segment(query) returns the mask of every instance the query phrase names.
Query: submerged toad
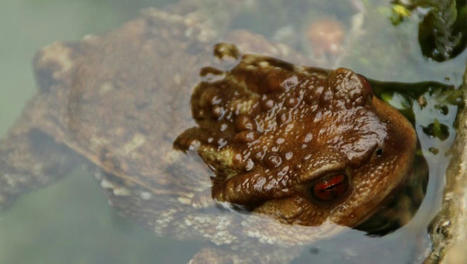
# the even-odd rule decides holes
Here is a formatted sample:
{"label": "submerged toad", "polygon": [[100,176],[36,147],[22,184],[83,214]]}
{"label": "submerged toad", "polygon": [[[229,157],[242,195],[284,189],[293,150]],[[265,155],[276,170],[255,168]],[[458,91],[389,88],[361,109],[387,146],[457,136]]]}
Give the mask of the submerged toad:
{"label": "submerged toad", "polygon": [[[204,239],[215,245],[223,245],[224,249],[205,249],[193,258],[192,263],[286,263],[295,257],[298,246],[335,234],[341,228],[329,222],[352,227],[367,219],[404,178],[410,166],[416,142],[413,129],[401,115],[372,95],[371,89],[364,78],[346,69],[330,71],[307,67],[299,67],[279,60],[257,55],[242,55],[230,45],[217,45],[216,55],[223,59],[220,63],[224,69],[204,68],[199,76],[200,68],[213,63],[212,46],[218,39],[209,28],[198,26],[193,19],[148,8],[142,16],[103,36],[89,36],[79,43],[55,43],[38,52],[34,64],[39,92],[28,104],[21,117],[0,144],[0,207],[5,207],[17,196],[30,189],[43,186],[65,175],[78,164],[85,164],[91,169],[109,198],[109,202],[123,214],[160,234],[186,239]],[[298,58],[287,47],[269,42],[260,36],[238,31],[225,37],[246,52],[262,52],[275,57]],[[231,204],[258,213],[248,214],[229,209]],[[198,127],[184,131],[195,124],[191,117],[190,106]],[[173,148],[174,141],[177,147],[186,150],[186,154]]]}

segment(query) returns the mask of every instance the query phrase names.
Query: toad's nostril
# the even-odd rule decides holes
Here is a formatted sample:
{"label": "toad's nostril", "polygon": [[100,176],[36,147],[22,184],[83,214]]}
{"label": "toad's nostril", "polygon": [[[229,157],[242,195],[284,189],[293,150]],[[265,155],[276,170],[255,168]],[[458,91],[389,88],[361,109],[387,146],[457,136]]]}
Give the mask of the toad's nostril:
{"label": "toad's nostril", "polygon": [[375,154],[379,157],[381,157],[383,153],[383,149],[382,148],[378,148],[375,153],[377,153]]}

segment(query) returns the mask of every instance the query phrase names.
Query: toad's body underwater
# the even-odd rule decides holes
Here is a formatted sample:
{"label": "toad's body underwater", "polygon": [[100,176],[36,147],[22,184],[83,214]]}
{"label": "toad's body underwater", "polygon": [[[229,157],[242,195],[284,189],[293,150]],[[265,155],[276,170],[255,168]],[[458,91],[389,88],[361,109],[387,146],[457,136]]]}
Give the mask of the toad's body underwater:
{"label": "toad's body underwater", "polygon": [[[416,142],[415,133],[409,122],[395,110],[374,96],[365,78],[347,69],[330,71],[309,67],[299,67],[271,57],[242,54],[233,45],[219,44],[215,50],[219,67],[202,68],[213,64],[212,47],[220,39],[237,44],[242,52],[266,54],[277,58],[294,59],[300,56],[284,46],[271,43],[261,36],[244,31],[238,31],[219,37],[205,25],[198,25],[191,19],[153,9],[146,9],[142,16],[107,34],[100,36],[89,36],[77,43],[54,43],[37,53],[34,63],[39,92],[31,99],[20,118],[0,142],[0,207],[5,207],[18,196],[28,190],[46,185],[69,173],[77,164],[84,164],[91,169],[108,196],[110,204],[123,214],[159,234],[182,239],[200,239],[212,244],[193,257],[192,263],[286,263],[296,256],[298,247],[335,234],[343,226],[354,227],[370,217],[403,181],[412,163]],[[248,213],[238,210],[218,210],[220,204],[225,208],[230,206],[244,208]]]}

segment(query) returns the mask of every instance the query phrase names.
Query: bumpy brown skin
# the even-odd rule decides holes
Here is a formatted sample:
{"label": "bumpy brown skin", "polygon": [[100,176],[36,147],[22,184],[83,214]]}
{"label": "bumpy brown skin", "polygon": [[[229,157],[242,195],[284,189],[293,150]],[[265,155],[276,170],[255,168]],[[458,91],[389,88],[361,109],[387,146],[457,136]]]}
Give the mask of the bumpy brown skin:
{"label": "bumpy brown skin", "polygon": [[[317,226],[328,220],[341,225],[354,226],[368,218],[394,189],[403,181],[411,166],[415,150],[416,140],[414,129],[402,115],[374,96],[366,79],[347,69],[342,68],[330,71],[308,67],[298,67],[273,58],[254,55],[244,55],[233,69],[227,70],[208,68],[203,71],[207,77],[196,89],[192,98],[192,113],[199,126],[188,130],[177,139],[177,146],[185,150],[196,150],[217,176],[213,180],[212,198],[245,206],[257,212],[271,215],[285,223]],[[337,174],[344,174],[350,182],[347,190],[333,200],[323,201],[315,197],[311,191],[314,181]],[[238,54],[233,47],[219,45],[218,49],[229,54]]]}

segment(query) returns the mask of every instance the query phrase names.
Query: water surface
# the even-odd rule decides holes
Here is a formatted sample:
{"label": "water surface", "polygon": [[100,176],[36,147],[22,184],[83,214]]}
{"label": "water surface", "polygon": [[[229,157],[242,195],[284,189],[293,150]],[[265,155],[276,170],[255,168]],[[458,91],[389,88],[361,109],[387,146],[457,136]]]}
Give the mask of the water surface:
{"label": "water surface", "polygon": [[[270,39],[286,43],[302,52],[321,67],[346,66],[374,80],[407,83],[436,81],[456,88],[461,82],[467,56],[466,51],[453,59],[440,63],[423,57],[418,44],[417,31],[421,17],[414,14],[396,27],[391,22],[391,7],[387,1],[330,1],[326,5],[319,1],[297,1],[292,5],[286,1],[275,0],[271,1],[249,1],[255,3],[245,10],[230,24],[233,29],[245,28],[265,35]],[[20,198],[10,210],[0,213],[0,263],[185,263],[201,246],[195,241],[182,242],[160,237],[117,215],[107,204],[107,199],[88,171],[79,168],[66,178],[50,187],[28,194]],[[0,132],[3,136],[19,115],[23,107],[36,90],[31,64],[34,54],[39,48],[58,40],[78,40],[88,33],[101,33],[118,26],[125,21],[137,15],[139,8],[147,6],[164,6],[168,1],[133,1],[131,5],[126,1],[99,2],[91,1],[60,1],[4,0],[0,15],[0,30],[2,37],[0,48]],[[422,107],[415,103],[415,98],[403,98],[404,92],[389,92],[385,94],[388,101],[403,110],[407,101],[413,104],[414,121],[421,145],[421,151],[429,166],[429,182],[426,196],[418,212],[409,224],[384,237],[370,237],[359,231],[353,230],[340,237],[309,246],[295,263],[307,263],[315,261],[322,263],[370,263],[376,255],[381,263],[420,263],[429,246],[427,226],[439,208],[444,181],[444,172],[449,161],[449,149],[456,133],[452,125],[458,107],[447,102],[435,92],[423,94],[428,104]],[[322,17],[343,23],[349,42],[343,45],[344,53],[335,55],[308,46],[306,34],[309,25]],[[440,137],[427,133],[426,128],[436,122],[447,127],[447,136]],[[352,28],[352,19],[361,19],[362,27]],[[222,20],[222,12],[218,12],[218,17],[212,18]]]}

